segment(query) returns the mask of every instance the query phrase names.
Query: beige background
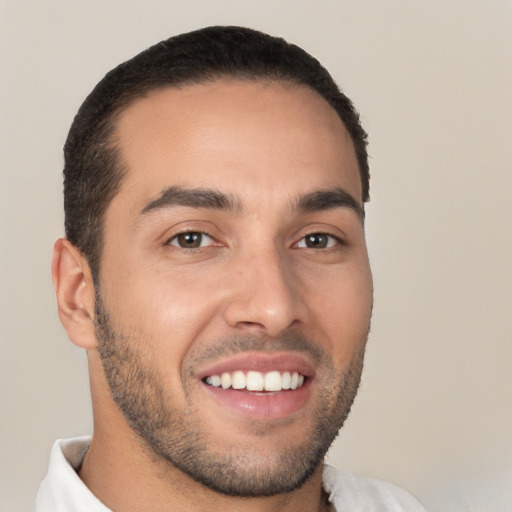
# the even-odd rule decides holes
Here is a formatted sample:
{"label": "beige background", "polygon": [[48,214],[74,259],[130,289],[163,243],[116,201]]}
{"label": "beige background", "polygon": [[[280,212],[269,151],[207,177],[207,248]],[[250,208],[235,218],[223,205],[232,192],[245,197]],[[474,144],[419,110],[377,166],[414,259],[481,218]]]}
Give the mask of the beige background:
{"label": "beige background", "polygon": [[358,107],[371,137],[372,192],[367,229],[375,280],[375,314],[363,385],[350,419],[330,455],[331,462],[346,469],[389,480],[410,489],[435,511],[511,512],[512,508],[512,271],[512,171],[510,162],[512,126],[512,1],[506,0],[423,2],[408,0],[357,1],[244,0],[48,1],[0,0],[0,53],[1,235],[0,480],[0,511],[29,511],[38,483],[45,474],[52,440],[90,432],[91,426],[85,355],[68,342],[57,318],[49,271],[52,242],[62,233],[61,148],[73,116],[85,96],[108,69],[146,47],[173,34],[211,24],[241,24],[284,36],[308,50],[325,64]]}

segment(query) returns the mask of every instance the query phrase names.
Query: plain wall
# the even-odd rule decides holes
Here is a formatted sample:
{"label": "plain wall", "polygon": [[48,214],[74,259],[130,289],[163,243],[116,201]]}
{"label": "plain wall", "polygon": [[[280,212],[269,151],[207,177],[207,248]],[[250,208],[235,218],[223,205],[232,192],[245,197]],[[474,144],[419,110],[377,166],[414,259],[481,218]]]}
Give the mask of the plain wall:
{"label": "plain wall", "polygon": [[375,282],[375,310],[362,387],[350,417],[329,456],[330,462],[345,469],[392,481],[409,489],[434,511],[509,512],[512,508],[512,271],[512,172],[510,160],[512,127],[512,2],[508,0],[454,1],[348,1],[252,0],[40,1],[0,0],[0,123],[1,293],[0,316],[0,511],[29,511],[37,488],[46,471],[52,440],[91,432],[91,417],[85,354],[70,343],[58,321],[49,268],[53,241],[63,233],[61,188],[62,147],[73,116],[86,95],[110,68],[150,45],[174,34],[213,24],[247,25],[291,40],[319,58],[358,107],[370,136],[372,199],[367,210],[367,235]]}

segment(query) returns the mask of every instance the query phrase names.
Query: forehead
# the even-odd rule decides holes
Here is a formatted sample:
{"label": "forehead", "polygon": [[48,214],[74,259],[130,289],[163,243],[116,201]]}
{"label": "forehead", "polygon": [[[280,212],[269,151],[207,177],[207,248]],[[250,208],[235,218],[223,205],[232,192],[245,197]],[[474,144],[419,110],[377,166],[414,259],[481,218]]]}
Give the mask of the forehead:
{"label": "forehead", "polygon": [[135,101],[120,116],[117,127],[117,137],[120,154],[127,173],[120,194],[131,194],[134,208],[143,206],[144,201],[158,194],[163,188],[171,186],[200,187],[220,189],[238,195],[267,196],[274,190],[295,189],[297,193],[307,193],[318,181],[318,187],[343,187],[360,202],[361,187],[356,157],[352,142],[337,113],[320,95],[306,87],[277,83],[227,80],[161,89]]}

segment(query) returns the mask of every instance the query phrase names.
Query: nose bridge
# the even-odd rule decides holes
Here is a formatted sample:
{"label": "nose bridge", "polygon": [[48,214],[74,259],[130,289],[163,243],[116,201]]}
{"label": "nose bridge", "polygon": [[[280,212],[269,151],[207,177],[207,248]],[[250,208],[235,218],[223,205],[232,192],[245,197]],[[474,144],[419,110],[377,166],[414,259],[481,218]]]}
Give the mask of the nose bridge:
{"label": "nose bridge", "polygon": [[237,275],[241,276],[226,311],[226,318],[229,324],[241,328],[257,328],[264,331],[268,336],[275,336],[296,322],[303,321],[304,309],[298,288],[298,284],[286,253],[275,244],[262,250],[247,252],[238,263]]}

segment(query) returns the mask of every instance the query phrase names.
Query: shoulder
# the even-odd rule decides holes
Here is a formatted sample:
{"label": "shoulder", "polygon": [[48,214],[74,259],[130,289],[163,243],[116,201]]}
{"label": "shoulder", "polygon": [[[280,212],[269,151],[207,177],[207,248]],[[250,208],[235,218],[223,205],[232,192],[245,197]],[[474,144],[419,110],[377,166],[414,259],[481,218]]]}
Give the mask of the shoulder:
{"label": "shoulder", "polygon": [[345,472],[325,464],[323,475],[323,482],[325,490],[330,494],[330,500],[335,506],[337,510],[348,510],[355,512],[424,512],[426,511],[415,498],[404,490],[392,484],[375,479],[360,476]]}

